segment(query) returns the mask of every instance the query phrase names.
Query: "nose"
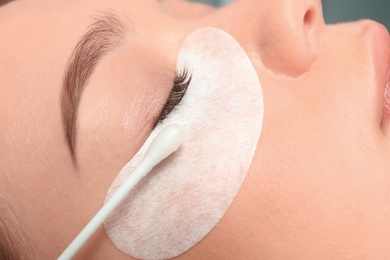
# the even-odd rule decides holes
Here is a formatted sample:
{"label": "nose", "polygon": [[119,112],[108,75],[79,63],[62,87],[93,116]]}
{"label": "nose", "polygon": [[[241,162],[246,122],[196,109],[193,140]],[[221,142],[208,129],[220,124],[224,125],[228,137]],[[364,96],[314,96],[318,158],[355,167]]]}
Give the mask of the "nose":
{"label": "nose", "polygon": [[264,65],[273,71],[291,76],[298,76],[309,70],[319,51],[319,44],[321,32],[325,26],[322,13],[322,6],[320,0],[252,0],[239,0],[219,11],[231,14],[222,20],[230,19],[232,24],[230,26],[226,26],[231,34],[236,37],[245,48],[249,49],[252,54],[258,55]]}

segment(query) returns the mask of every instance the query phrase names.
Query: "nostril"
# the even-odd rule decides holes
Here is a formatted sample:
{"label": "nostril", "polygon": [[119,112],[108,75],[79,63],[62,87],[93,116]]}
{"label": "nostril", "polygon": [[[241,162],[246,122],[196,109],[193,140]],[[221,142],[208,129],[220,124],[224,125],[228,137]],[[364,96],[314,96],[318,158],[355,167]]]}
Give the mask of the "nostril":
{"label": "nostril", "polygon": [[320,29],[321,31],[321,24],[322,26],[320,14],[321,15],[315,7],[310,7],[312,8],[308,8],[304,16],[303,21],[304,25],[303,23],[304,36],[306,39],[309,48],[314,48],[313,50],[317,47],[317,43],[316,39],[319,34]]}
{"label": "nostril", "polygon": [[[279,74],[279,73],[293,77],[298,77],[309,70],[314,62],[317,58],[320,49],[321,35],[325,25],[322,21],[321,5],[314,3],[321,0],[302,0],[298,1],[290,0],[280,0],[281,6],[270,3],[269,8],[264,10],[254,21],[257,22],[252,24],[253,29],[249,30],[251,33],[258,32],[253,40],[254,45],[264,65],[273,72]],[[280,15],[272,15],[277,12]]]}
{"label": "nostril", "polygon": [[315,13],[313,9],[311,8],[305,13],[303,21],[304,23],[305,28],[308,29],[313,25],[315,17]]}
{"label": "nostril", "polygon": [[312,10],[309,9],[306,13],[304,17],[304,24],[310,24],[312,19]]}

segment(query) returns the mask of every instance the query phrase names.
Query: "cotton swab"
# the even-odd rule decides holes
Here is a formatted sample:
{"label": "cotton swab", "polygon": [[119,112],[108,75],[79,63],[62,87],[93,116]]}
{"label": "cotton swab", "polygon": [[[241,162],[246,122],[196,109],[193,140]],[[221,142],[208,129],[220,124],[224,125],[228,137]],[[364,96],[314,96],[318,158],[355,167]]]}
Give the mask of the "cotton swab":
{"label": "cotton swab", "polygon": [[150,145],[143,159],[140,164],[116,192],[98,212],[59,257],[58,260],[66,260],[70,259],[75,255],[91,236],[100,226],[109,215],[120,203],[127,195],[146,174],[152,170],[152,168],[178,149],[184,138],[184,131],[177,124],[173,124],[167,126],[157,134],[157,135]]}

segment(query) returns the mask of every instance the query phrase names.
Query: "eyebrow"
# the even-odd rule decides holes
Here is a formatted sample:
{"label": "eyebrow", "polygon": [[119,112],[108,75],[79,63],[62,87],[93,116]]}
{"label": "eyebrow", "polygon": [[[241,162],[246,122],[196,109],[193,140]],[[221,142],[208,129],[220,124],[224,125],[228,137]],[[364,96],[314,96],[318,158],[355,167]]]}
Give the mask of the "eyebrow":
{"label": "eyebrow", "polygon": [[61,95],[60,99],[61,105],[61,117],[67,144],[69,148],[74,165],[76,162],[76,154],[75,150],[78,109],[82,93],[97,65],[104,55],[119,45],[124,37],[127,28],[117,15],[111,11],[104,11],[93,17],[94,21],[87,29],[87,32],[80,38],[71,55],[63,78]]}

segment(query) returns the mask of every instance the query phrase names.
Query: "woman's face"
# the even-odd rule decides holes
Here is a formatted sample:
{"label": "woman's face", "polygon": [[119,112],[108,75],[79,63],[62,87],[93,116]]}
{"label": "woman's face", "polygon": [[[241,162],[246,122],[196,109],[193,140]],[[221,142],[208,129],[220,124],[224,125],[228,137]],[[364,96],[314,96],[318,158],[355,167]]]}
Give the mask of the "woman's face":
{"label": "woman's face", "polygon": [[[242,0],[224,8],[218,9],[179,0],[91,0],[73,1],[19,0],[0,8],[0,162],[2,203],[10,208],[31,251],[29,256],[41,259],[57,257],[101,207],[109,186],[123,166],[132,158],[148,136],[169,95],[174,80],[177,55],[184,38],[197,28],[211,26],[224,30],[233,36],[247,53],[260,78],[264,99],[264,118],[262,132],[250,170],[235,200],[216,228],[204,239],[178,259],[311,259],[322,256],[326,259],[345,258],[389,258],[390,237],[390,119],[384,105],[384,96],[389,59],[389,35],[382,25],[369,21],[329,26],[324,25],[320,0]],[[127,257],[112,245],[101,227],[80,254],[80,258],[102,259]],[[95,26],[105,26],[102,35],[109,35],[103,40],[100,34],[83,36],[95,21]],[[77,42],[91,45],[91,52],[75,58]],[[65,89],[76,89],[72,99]],[[102,57],[90,56],[101,51]]]}

